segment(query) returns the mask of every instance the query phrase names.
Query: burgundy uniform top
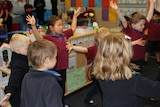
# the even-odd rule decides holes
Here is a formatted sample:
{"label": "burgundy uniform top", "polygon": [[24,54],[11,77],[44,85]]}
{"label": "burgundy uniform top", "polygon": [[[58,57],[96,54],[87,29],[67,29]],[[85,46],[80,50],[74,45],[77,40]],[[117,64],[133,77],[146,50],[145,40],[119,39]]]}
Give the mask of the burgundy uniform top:
{"label": "burgundy uniform top", "polygon": [[88,53],[86,53],[87,61],[87,63],[90,63],[94,61],[97,51],[98,47],[96,46],[92,46],[87,48],[88,49]]}
{"label": "burgundy uniform top", "polygon": [[66,49],[66,45],[67,39],[73,35],[73,33],[72,29],[69,29],[65,31],[64,30],[63,34],[56,36],[58,35],[51,34],[47,34],[44,36],[42,37],[45,39],[52,41],[57,47],[57,62],[55,68],[54,66],[54,70],[60,70],[67,69],[68,67],[68,57],[69,59],[68,51]]}
{"label": "burgundy uniform top", "polygon": [[[123,31],[127,36],[131,37],[131,41],[132,41],[142,38],[145,40],[146,40],[146,35],[145,37],[144,32],[146,29],[148,25],[148,22],[146,21],[145,27],[143,31],[143,32],[140,32],[134,29],[129,25],[128,24],[127,28],[124,28]],[[134,53],[132,59],[133,61],[138,60],[140,60],[144,58],[145,46],[135,45],[133,47],[133,51]]]}
{"label": "burgundy uniform top", "polygon": [[160,41],[160,20],[154,21],[156,20],[151,20],[148,27],[148,34],[147,39],[150,41]]}

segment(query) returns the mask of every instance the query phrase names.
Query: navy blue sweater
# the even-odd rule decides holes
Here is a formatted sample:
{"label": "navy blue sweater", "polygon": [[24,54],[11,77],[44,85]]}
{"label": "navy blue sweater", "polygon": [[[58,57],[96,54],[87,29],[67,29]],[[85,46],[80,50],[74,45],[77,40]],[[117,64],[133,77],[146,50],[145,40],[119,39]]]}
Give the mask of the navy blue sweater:
{"label": "navy blue sweater", "polygon": [[156,81],[153,81],[141,76],[140,74],[135,74],[131,79],[127,80],[122,80],[114,81],[98,80],[103,94],[102,93],[103,99],[103,107],[143,107],[142,97],[155,98],[159,100],[160,100],[160,82]]}

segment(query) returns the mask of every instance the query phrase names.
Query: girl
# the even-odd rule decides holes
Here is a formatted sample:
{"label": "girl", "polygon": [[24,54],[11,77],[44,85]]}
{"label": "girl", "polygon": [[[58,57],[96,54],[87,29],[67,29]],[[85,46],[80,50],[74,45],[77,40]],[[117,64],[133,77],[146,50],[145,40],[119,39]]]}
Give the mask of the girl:
{"label": "girl", "polygon": [[156,82],[143,77],[138,73],[133,71],[133,69],[137,69],[136,65],[130,63],[130,59],[132,58],[133,54],[132,50],[132,46],[130,42],[124,38],[124,34],[120,33],[114,33],[107,36],[106,35],[103,39],[99,44],[99,45],[96,57],[94,62],[93,75],[97,78],[102,92],[103,102],[103,107],[143,107],[142,97],[155,98],[159,100],[160,100],[160,92],[159,94],[160,86],[160,82],[156,81]]}
{"label": "girl", "polygon": [[43,36],[39,34],[38,30],[37,30],[34,16],[27,16],[26,20],[28,21],[28,24],[31,24],[31,27],[33,31],[34,35],[37,40],[43,38],[53,42],[56,45],[57,49],[57,61],[56,66],[52,69],[58,72],[61,75],[62,81],[60,84],[63,90],[63,95],[65,92],[65,88],[66,74],[66,70],[68,67],[68,51],[66,49],[66,42],[68,38],[72,36],[74,31],[75,31],[77,24],[77,18],[81,12],[81,8],[80,7],[76,9],[78,10],[73,11],[75,12],[74,13],[72,21],[71,28],[63,32],[64,26],[63,20],[58,17],[53,15],[48,19],[47,24],[48,28],[46,32],[46,35]]}

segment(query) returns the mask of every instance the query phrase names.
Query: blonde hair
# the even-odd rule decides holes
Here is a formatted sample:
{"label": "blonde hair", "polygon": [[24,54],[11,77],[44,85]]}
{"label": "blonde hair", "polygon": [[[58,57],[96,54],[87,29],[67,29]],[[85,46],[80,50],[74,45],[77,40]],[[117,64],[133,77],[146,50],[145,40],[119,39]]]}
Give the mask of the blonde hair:
{"label": "blonde hair", "polygon": [[30,38],[22,34],[13,34],[9,43],[10,47],[12,51],[15,51],[16,48],[21,48],[28,47],[29,43],[30,45],[31,40],[29,39]]}
{"label": "blonde hair", "polygon": [[47,57],[52,58],[57,54],[57,48],[56,46],[53,42],[43,39],[35,41],[29,45],[28,49],[27,53],[28,51],[27,55],[29,63],[30,66],[37,69],[43,66],[44,62],[45,61]]}
{"label": "blonde hair", "polygon": [[93,75],[97,78],[99,78],[103,80],[112,80],[112,81],[124,79],[128,79],[132,77],[132,70],[133,68],[137,68],[137,66],[130,63],[130,59],[131,59],[133,54],[132,50],[132,46],[130,42],[124,38],[124,34],[122,33],[113,33],[108,36],[105,36],[99,44],[98,50],[97,53],[95,60],[93,71]]}
{"label": "blonde hair", "polygon": [[110,34],[110,33],[109,29],[105,27],[102,27],[98,29],[94,35],[94,40],[96,45],[100,44],[99,43],[99,40],[101,40],[106,36]]}

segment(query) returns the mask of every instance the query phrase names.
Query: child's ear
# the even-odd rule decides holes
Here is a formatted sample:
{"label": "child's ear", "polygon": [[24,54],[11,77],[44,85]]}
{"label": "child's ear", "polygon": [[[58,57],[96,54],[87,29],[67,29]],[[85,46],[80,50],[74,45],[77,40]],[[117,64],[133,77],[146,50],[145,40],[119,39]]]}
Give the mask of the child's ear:
{"label": "child's ear", "polygon": [[15,48],[14,52],[15,52],[19,54],[20,53],[20,49],[19,48]]}
{"label": "child's ear", "polygon": [[50,58],[48,56],[45,60],[46,65],[47,64],[50,63]]}

